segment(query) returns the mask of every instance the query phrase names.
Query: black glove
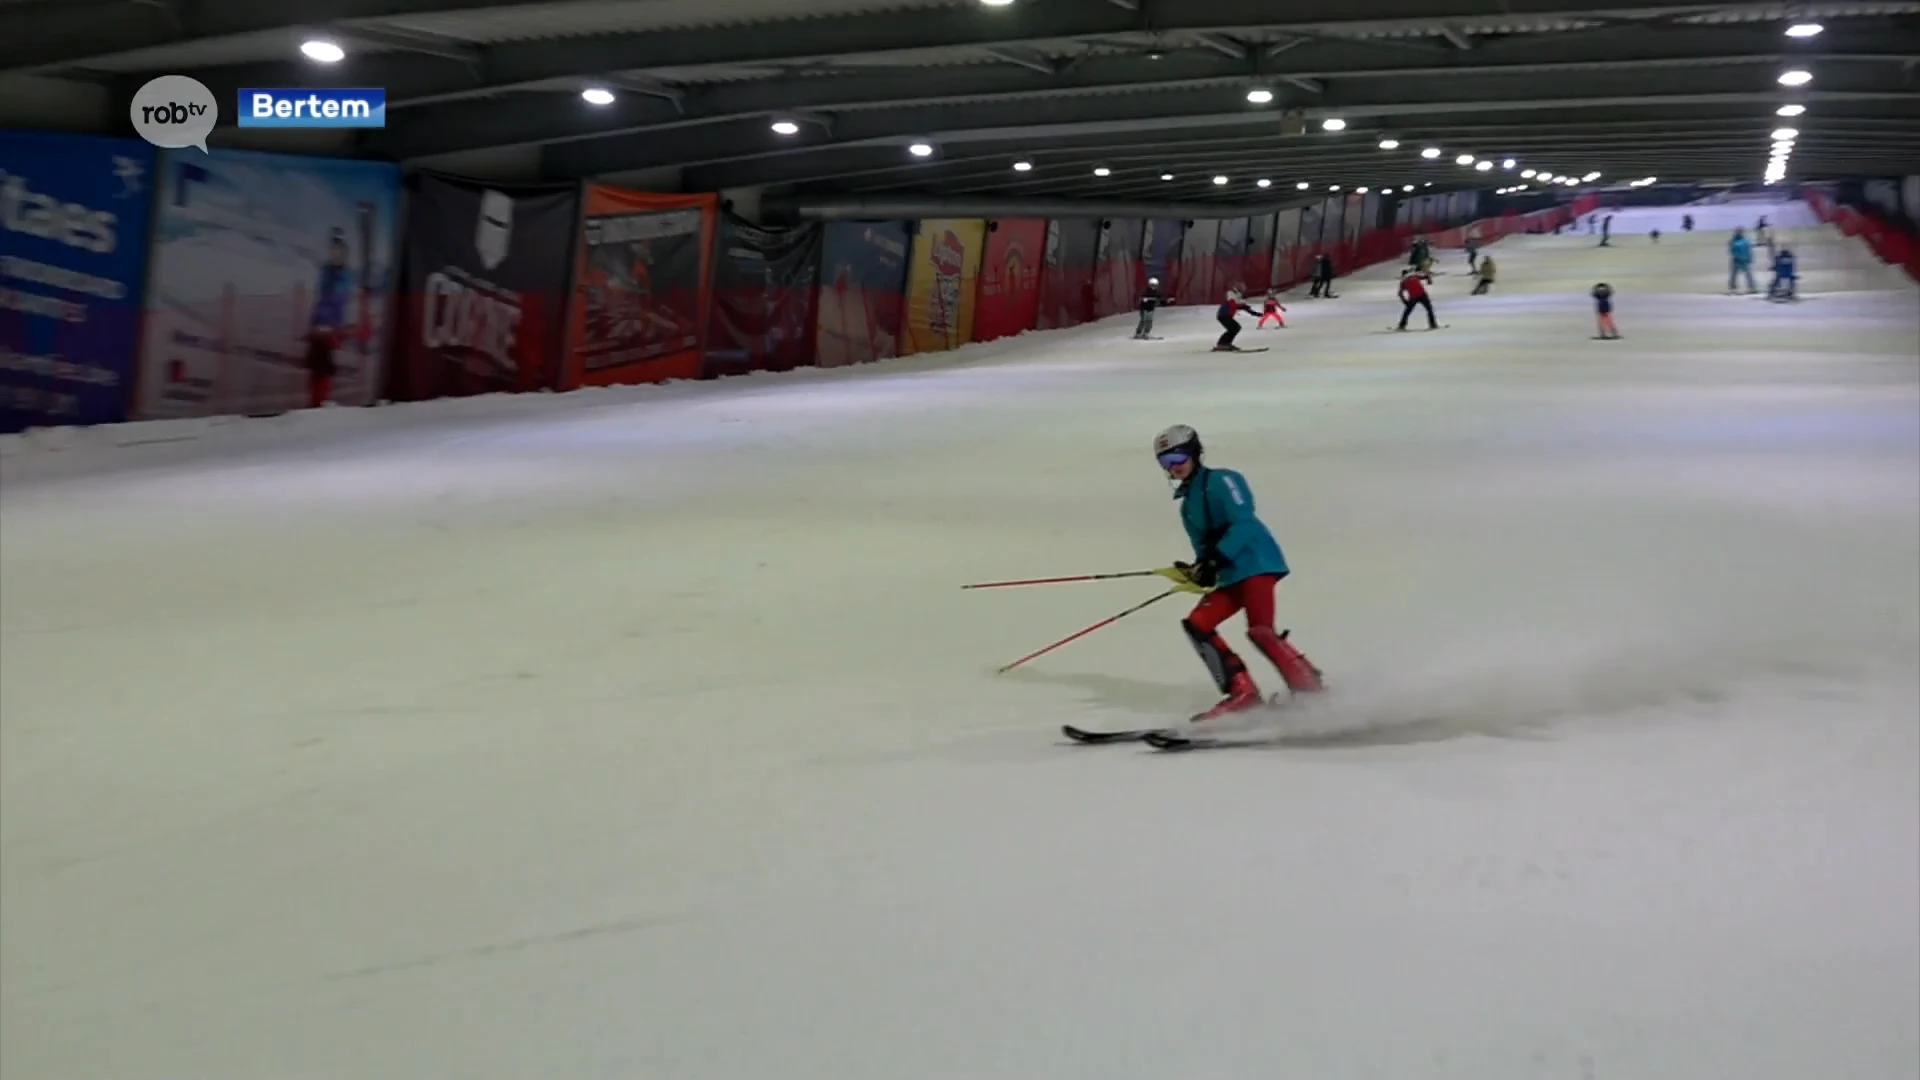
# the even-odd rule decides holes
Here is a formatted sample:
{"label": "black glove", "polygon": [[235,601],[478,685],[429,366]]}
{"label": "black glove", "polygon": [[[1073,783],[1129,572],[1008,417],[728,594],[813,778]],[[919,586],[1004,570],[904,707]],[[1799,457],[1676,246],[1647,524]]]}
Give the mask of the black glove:
{"label": "black glove", "polygon": [[1193,563],[1176,562],[1175,566],[1183,572],[1194,584],[1204,588],[1212,588],[1216,584],[1218,576],[1218,566],[1212,558],[1202,558]]}

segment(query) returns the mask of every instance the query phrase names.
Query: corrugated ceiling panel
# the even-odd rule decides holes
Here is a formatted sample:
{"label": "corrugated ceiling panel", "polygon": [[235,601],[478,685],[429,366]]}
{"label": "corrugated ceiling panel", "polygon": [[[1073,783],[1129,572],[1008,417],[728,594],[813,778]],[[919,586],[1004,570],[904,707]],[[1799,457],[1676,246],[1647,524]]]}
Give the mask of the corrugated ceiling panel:
{"label": "corrugated ceiling panel", "polygon": [[368,25],[395,27],[473,43],[562,38],[612,33],[744,25],[852,14],[866,14],[962,5],[967,0],[807,0],[804,4],[791,0],[586,0],[582,2],[543,4],[378,20]]}

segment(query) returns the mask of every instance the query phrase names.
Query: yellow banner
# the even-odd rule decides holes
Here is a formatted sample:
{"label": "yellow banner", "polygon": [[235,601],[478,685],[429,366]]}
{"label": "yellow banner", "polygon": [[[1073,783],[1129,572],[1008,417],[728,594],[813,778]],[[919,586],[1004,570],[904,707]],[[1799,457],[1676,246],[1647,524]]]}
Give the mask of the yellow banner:
{"label": "yellow banner", "polygon": [[974,316],[975,293],[985,247],[986,225],[985,220],[923,219],[913,241],[907,281],[902,355],[950,350],[971,340]]}

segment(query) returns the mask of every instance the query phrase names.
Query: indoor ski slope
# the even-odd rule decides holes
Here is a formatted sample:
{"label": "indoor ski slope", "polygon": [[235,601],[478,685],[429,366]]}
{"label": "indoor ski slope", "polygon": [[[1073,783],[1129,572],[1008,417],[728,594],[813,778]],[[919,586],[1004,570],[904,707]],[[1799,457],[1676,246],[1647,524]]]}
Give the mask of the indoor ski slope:
{"label": "indoor ski slope", "polygon": [[[1266,355],[1210,355],[1211,310],[1167,311],[1162,342],[1130,343],[1131,318],[879,367],[546,398],[449,403],[225,425],[192,442],[10,454],[0,506],[0,1032],[6,1079],[393,1080],[1253,1080],[1910,1080],[1920,1068],[1920,323],[1915,290],[1856,245],[1814,228],[1784,234],[1801,256],[1807,299],[1792,307],[1725,295],[1724,230],[1680,236],[1677,211],[1618,213],[1608,250],[1583,233],[1501,242],[1496,292],[1472,299],[1461,253],[1444,252],[1435,296],[1447,331],[1395,335],[1387,269],[1340,282],[1340,300],[1291,302],[1289,330],[1245,333]],[[1297,747],[1179,755],[1059,745],[1059,724],[1134,726],[1173,721],[1214,698],[1169,602],[999,678],[995,666],[1152,594],[1142,582],[962,593],[969,580],[1149,567],[1183,555],[1183,537],[1148,443],[1172,422],[1197,425],[1220,464],[1243,469],[1296,569],[1282,589],[1283,619],[1337,689],[1302,722],[1351,734]],[[1588,288],[1613,282],[1624,342],[1593,342]]]}

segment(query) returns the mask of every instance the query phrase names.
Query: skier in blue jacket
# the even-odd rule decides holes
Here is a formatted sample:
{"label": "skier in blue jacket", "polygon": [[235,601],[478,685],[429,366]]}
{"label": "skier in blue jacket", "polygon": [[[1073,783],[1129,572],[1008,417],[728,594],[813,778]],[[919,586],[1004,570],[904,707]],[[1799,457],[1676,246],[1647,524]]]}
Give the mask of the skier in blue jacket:
{"label": "skier in blue jacket", "polygon": [[1262,705],[1261,693],[1244,664],[1216,631],[1220,624],[1244,609],[1249,640],[1271,661],[1292,693],[1305,693],[1322,689],[1320,673],[1274,626],[1274,592],[1278,582],[1290,572],[1280,545],[1256,514],[1252,495],[1240,473],[1203,464],[1201,439],[1192,428],[1180,424],[1163,431],[1153,442],[1157,461],[1174,482],[1182,521],[1194,551],[1194,561],[1174,564],[1193,591],[1206,593],[1182,625],[1225,698],[1215,707],[1192,718],[1198,721]]}
{"label": "skier in blue jacket", "polygon": [[1746,237],[1744,230],[1736,228],[1728,246],[1730,269],[1728,288],[1729,293],[1736,292],[1739,278],[1745,275],[1748,293],[1758,292],[1751,267],[1753,250],[1751,241]]}

